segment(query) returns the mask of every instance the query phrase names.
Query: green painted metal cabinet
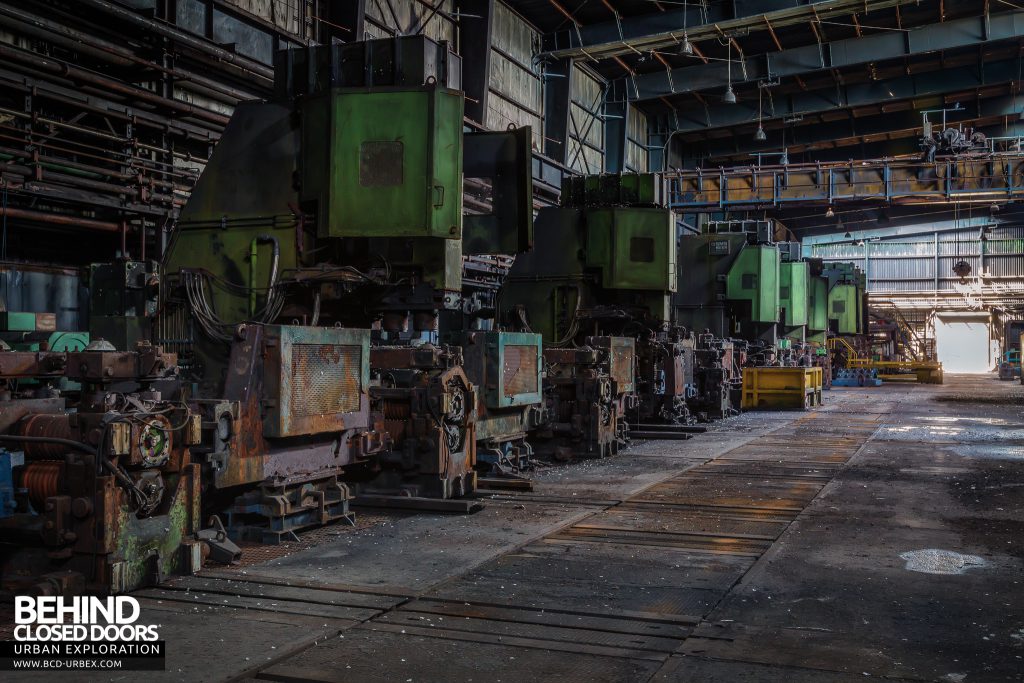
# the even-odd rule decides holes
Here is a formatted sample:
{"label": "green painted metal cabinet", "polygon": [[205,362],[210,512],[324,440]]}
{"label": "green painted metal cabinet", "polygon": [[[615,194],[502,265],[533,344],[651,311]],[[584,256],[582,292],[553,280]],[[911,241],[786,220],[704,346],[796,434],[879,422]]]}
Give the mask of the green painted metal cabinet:
{"label": "green painted metal cabinet", "polygon": [[838,334],[858,334],[862,332],[860,323],[861,317],[861,289],[854,283],[841,283],[834,284],[829,293],[828,304],[829,327],[832,332]]}
{"label": "green painted metal cabinet", "polygon": [[809,286],[810,276],[809,263],[802,261],[788,261],[780,263],[780,279],[779,296],[782,313],[781,323],[790,328],[803,326],[808,324],[809,318],[808,306],[809,302]]}
{"label": "green painted metal cabinet", "polygon": [[660,209],[626,208],[590,209],[586,213],[587,230],[586,266],[602,268],[602,286],[608,289],[677,291],[675,233],[671,211]]}
{"label": "green painted metal cabinet", "polygon": [[463,102],[462,92],[429,86],[419,89],[386,89],[367,91],[338,90],[307,100],[303,107],[302,200],[318,202],[318,231],[321,237],[422,237],[461,239]]}
{"label": "green painted metal cabinet", "polygon": [[828,284],[825,278],[819,276],[810,278],[809,287],[808,329],[813,332],[825,332],[828,328]]}
{"label": "green painted metal cabinet", "polygon": [[775,246],[745,245],[740,251],[728,273],[726,285],[726,298],[736,301],[749,301],[751,305],[750,320],[754,322],[765,323],[779,322],[779,281],[781,261],[779,251]]}

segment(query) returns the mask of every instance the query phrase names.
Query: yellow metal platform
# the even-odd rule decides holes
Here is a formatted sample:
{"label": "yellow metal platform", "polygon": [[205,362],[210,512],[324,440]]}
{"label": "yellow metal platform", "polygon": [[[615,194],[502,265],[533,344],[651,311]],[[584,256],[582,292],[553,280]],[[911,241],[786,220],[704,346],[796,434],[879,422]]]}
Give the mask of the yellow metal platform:
{"label": "yellow metal platform", "polygon": [[879,360],[859,356],[856,350],[844,339],[840,337],[828,338],[829,349],[834,349],[841,346],[845,349],[847,355],[846,362],[848,368],[876,369],[878,377],[884,381],[903,381],[927,384],[943,384],[943,368],[941,362],[933,360]]}
{"label": "yellow metal platform", "polygon": [[796,409],[803,410],[822,405],[823,368],[817,367],[757,367],[743,369],[742,377],[743,381],[742,406],[743,410],[762,409]]}

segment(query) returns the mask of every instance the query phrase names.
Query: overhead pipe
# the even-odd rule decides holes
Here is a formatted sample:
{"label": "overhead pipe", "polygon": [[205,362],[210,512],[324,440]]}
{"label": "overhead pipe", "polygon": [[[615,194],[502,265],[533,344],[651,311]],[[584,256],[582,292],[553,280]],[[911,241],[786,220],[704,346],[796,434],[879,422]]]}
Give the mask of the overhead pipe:
{"label": "overhead pipe", "polygon": [[228,104],[234,104],[242,100],[256,99],[257,95],[212,80],[178,67],[171,69],[151,61],[136,56],[130,51],[56,22],[36,16],[18,9],[0,4],[0,15],[6,15],[8,24],[17,30],[42,40],[80,51],[104,62],[121,67],[139,66],[157,70],[174,78],[177,84],[189,88],[203,88],[202,93]]}
{"label": "overhead pipe", "polygon": [[132,66],[134,61],[112,46],[104,45],[102,41],[94,37],[85,35],[66,26],[28,13],[16,8],[0,4],[0,15],[6,16],[3,22],[18,32],[76,50],[121,67]]}
{"label": "overhead pipe", "polygon": [[223,127],[227,125],[229,118],[173,99],[166,98],[156,93],[124,84],[101,76],[92,72],[46,58],[40,55],[0,43],[0,56],[26,64],[50,73],[93,85],[106,91],[113,92],[147,102],[205,120]]}
{"label": "overhead pipe", "polygon": [[8,163],[3,166],[3,174],[19,175],[24,178],[23,182],[39,182],[59,185],[71,188],[87,189],[111,195],[126,197],[134,201],[143,201],[148,205],[173,203],[173,194],[151,192],[143,200],[143,193],[139,188],[87,179],[78,175],[71,175],[46,169],[50,164],[39,164],[42,168],[35,168]]}
{"label": "overhead pipe", "polygon": [[0,209],[0,217],[6,217],[80,228],[109,233],[119,233],[121,229],[119,223],[75,217],[63,214],[57,214],[18,208],[8,206]]}
{"label": "overhead pipe", "polygon": [[250,59],[223,49],[206,40],[195,37],[167,23],[147,18],[133,11],[106,0],[78,0],[77,5],[104,12],[139,27],[144,28],[188,47],[216,58],[221,61],[272,81],[274,77],[273,69]]}
{"label": "overhead pipe", "polygon": [[[175,135],[205,143],[215,142],[224,126],[220,123],[213,123],[203,120],[187,124],[166,113],[158,112],[151,108],[117,102],[108,98],[102,88],[92,88],[100,92],[96,103],[85,102],[79,97],[69,97],[68,92],[80,93],[83,87],[49,72],[41,71],[30,65],[26,65],[19,69],[17,81],[7,77],[7,73],[0,69],[0,84],[11,89],[34,94],[40,97],[90,111],[120,121],[134,121],[136,125],[165,132],[170,127],[175,127]],[[73,126],[35,114],[0,107],[3,113],[78,130],[89,134],[112,139],[121,139],[92,129]],[[173,101],[162,99],[164,103]]]}

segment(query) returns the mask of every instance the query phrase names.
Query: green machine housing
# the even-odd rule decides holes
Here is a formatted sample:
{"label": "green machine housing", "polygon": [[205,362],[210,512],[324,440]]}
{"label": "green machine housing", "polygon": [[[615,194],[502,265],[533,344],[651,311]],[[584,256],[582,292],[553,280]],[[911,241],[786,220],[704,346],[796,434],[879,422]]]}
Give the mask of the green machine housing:
{"label": "green machine housing", "polygon": [[[420,35],[392,39],[284,50],[276,58],[277,100],[239,104],[179,220],[164,260],[164,299],[183,299],[184,284],[205,277],[204,294],[230,335],[230,325],[248,321],[273,322],[273,312],[299,320],[368,328],[378,322],[388,332],[435,329],[439,311],[459,307],[462,266],[462,151],[463,100],[459,58],[446,47]],[[208,343],[198,335],[193,348],[174,349],[187,359],[194,353],[199,381],[210,389],[217,387],[225,365],[223,342]],[[173,310],[161,322],[161,337],[180,339],[191,335],[187,318],[172,319]],[[287,308],[269,311],[267,292],[287,279]]]}
{"label": "green machine housing", "polygon": [[774,345],[777,341],[781,316],[780,282],[782,275],[780,247],[771,242],[771,225],[765,221],[707,223],[702,234],[682,236],[679,243],[679,283],[675,304],[678,323],[699,332],[709,330],[717,338],[739,338]]}
{"label": "green machine housing", "polygon": [[[434,334],[442,311],[460,308],[462,276],[463,101],[460,60],[449,47],[421,36],[307,47],[278,52],[275,59],[276,97],[271,101],[239,104],[178,221],[163,263],[159,338],[175,340],[174,350],[187,360],[187,377],[214,433],[207,436],[207,462],[225,498],[248,485],[249,490],[230,499],[229,525],[271,538],[323,520],[302,490],[309,486],[325,498],[330,519],[347,516],[348,489],[338,479],[342,468],[378,473],[384,454],[402,452],[374,418],[369,374],[371,340],[402,343],[401,335]],[[416,473],[422,462],[387,462],[387,469]],[[413,383],[388,400],[415,398],[420,385]],[[402,368],[401,377],[426,376],[422,368]],[[441,428],[425,416],[421,421],[434,431]]]}
{"label": "green machine housing", "polygon": [[[640,197],[654,197],[654,190],[629,189],[649,182],[657,176],[628,174],[567,179],[563,192],[563,206],[539,210],[535,224],[535,249],[516,258],[501,294],[500,313],[507,323],[523,325],[542,335],[547,344],[595,333],[593,324],[583,330],[580,321],[597,322],[600,334],[618,334],[623,323],[634,320],[658,328],[671,319],[671,296],[677,286],[674,218],[670,210],[656,206],[638,205],[616,206],[608,203]],[[588,183],[597,189],[588,194]]]}
{"label": "green machine housing", "polygon": [[808,309],[807,340],[823,344],[826,340],[826,335],[829,329],[828,318],[829,294],[829,285],[828,278],[823,275],[823,262],[819,259],[807,259],[809,269],[808,292]]}
{"label": "green machine housing", "polygon": [[382,296],[376,308],[385,312],[384,328],[394,332],[407,326],[405,314],[412,311],[417,331],[436,327],[436,311],[457,306],[462,274],[463,119],[464,99],[461,90],[461,61],[446,46],[417,35],[350,45],[334,45],[281,52],[276,65],[278,79],[294,102],[301,121],[299,169],[302,215],[315,216],[317,237],[335,241],[348,257],[377,257],[410,275],[415,285],[401,293]]}
{"label": "green machine housing", "polygon": [[781,258],[779,276],[780,335],[796,342],[806,341],[810,314],[810,264],[801,259],[800,246],[798,242],[779,243]]}
{"label": "green machine housing", "polygon": [[868,328],[867,317],[867,295],[865,274],[853,263],[826,263],[823,268],[822,274],[828,283],[827,315],[829,333],[839,335],[858,335],[865,334]]}
{"label": "green machine housing", "polygon": [[463,144],[463,165],[467,191],[465,203],[473,212],[463,216],[463,237],[464,273],[461,311],[443,311],[439,327],[444,341],[462,348],[464,372],[477,388],[475,414],[478,471],[483,475],[518,476],[529,467],[533,449],[527,440],[528,432],[540,422],[543,411],[543,374],[542,335],[493,329],[497,297],[505,272],[499,264],[508,262],[510,256],[527,252],[534,246],[532,129],[526,127],[509,130],[465,133]]}
{"label": "green machine housing", "polygon": [[462,125],[463,98],[461,92],[430,86],[415,89],[397,88],[355,93],[344,87],[307,97],[301,101],[301,204],[304,214],[316,216],[317,235],[321,238],[366,239],[393,264],[408,266],[427,264],[422,277],[439,290],[457,292],[461,287]]}

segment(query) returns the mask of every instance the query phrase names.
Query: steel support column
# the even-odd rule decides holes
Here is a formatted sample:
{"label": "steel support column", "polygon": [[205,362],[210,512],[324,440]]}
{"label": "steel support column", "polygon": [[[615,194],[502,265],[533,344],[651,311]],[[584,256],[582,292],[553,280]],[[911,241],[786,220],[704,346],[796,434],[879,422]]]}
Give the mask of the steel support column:
{"label": "steel support column", "polygon": [[621,101],[607,101],[604,106],[605,126],[605,171],[611,173],[619,173],[626,170],[626,153],[628,142],[628,118],[631,108],[627,102]]}

